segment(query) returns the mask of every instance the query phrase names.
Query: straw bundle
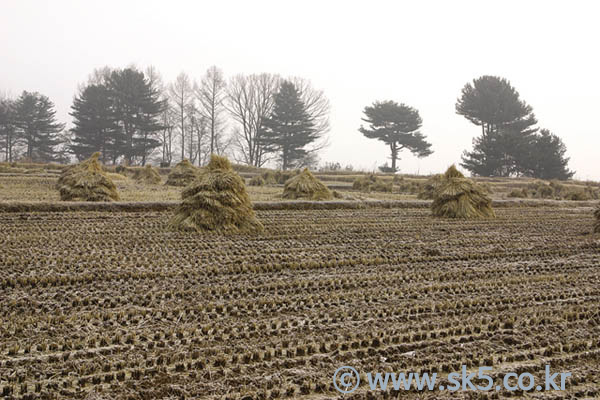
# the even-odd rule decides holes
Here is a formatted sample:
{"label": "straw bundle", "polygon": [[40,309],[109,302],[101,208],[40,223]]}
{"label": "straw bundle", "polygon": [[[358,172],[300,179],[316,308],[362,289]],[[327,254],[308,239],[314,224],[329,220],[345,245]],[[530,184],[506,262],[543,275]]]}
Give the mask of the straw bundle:
{"label": "straw bundle", "polygon": [[170,222],[170,226],[177,229],[200,231],[212,231],[236,233],[241,232],[252,233],[259,232],[264,229],[262,225],[256,218],[242,178],[233,170],[228,159],[217,155],[212,155],[211,160],[204,171],[188,186],[182,191],[182,202],[178,207],[174,216]]}
{"label": "straw bundle", "polygon": [[114,183],[103,170],[101,165],[98,160],[100,153],[96,151],[89,159],[65,169],[62,173],[57,183],[57,188],[63,201],[71,201],[75,200],[84,201],[105,201],[120,200]]}
{"label": "straw bundle", "polygon": [[304,169],[301,173],[291,178],[285,183],[283,195],[282,197],[288,199],[293,199],[304,198],[314,200],[329,200],[333,198],[333,196],[329,189],[312,174],[308,169]]}
{"label": "straw bundle", "polygon": [[491,200],[480,186],[475,183],[471,180],[464,177],[453,165],[446,172],[439,186],[435,191],[432,205],[432,209],[434,216],[442,217],[472,219],[481,218],[496,217],[491,206]]}
{"label": "straw bundle", "polygon": [[143,168],[139,168],[135,169],[133,175],[133,179],[139,182],[147,184],[155,185],[161,183],[161,178],[158,172],[151,165],[147,165]]}
{"label": "straw bundle", "polygon": [[417,196],[418,199],[426,200],[430,200],[434,198],[435,192],[442,182],[443,178],[443,174],[436,174],[429,178],[423,186]]}
{"label": "straw bundle", "polygon": [[175,166],[168,176],[167,180],[164,185],[184,187],[188,185],[196,179],[199,173],[198,169],[191,164],[188,159],[184,159]]}

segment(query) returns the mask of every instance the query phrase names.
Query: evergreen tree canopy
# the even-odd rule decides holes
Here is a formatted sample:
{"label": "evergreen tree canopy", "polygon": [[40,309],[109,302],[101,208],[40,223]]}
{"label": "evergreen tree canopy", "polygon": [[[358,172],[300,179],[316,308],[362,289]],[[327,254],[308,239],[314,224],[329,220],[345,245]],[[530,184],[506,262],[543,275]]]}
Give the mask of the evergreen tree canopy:
{"label": "evergreen tree canopy", "polygon": [[545,130],[538,134],[537,122],[532,107],[521,100],[518,92],[506,79],[493,76],[482,76],[465,85],[456,104],[456,112],[483,129],[481,135],[473,140],[473,151],[464,151],[461,165],[475,175],[482,176],[529,176],[547,179],[568,179],[574,174],[567,169],[568,158],[564,157],[566,149],[560,138]]}
{"label": "evergreen tree canopy", "polygon": [[391,155],[391,167],[393,171],[397,171],[396,162],[399,158],[399,152],[406,148],[418,157],[426,157],[433,153],[431,149],[431,144],[426,141],[426,137],[419,131],[422,125],[422,120],[417,110],[404,104],[399,104],[393,101],[384,101],[382,102],[376,102],[371,106],[365,107],[364,112],[365,116],[362,120],[370,125],[368,128],[360,127],[359,131],[368,138],[373,138],[382,141],[390,147]]}
{"label": "evergreen tree canopy", "polygon": [[73,135],[69,149],[80,161],[88,158],[98,150],[101,154],[100,160],[105,163],[110,159],[114,162],[119,155],[119,150],[116,145],[118,141],[118,126],[115,122],[111,94],[106,86],[93,84],[84,88],[80,95],[74,99],[70,115],[74,118],[73,122],[74,126],[71,130]]}
{"label": "evergreen tree canopy", "polygon": [[560,138],[544,129],[537,133],[524,134],[517,129],[504,128],[498,131],[475,138],[473,150],[463,154],[461,165],[476,176],[525,176],[543,179],[570,179],[574,173],[568,170],[567,166],[569,159],[565,157],[566,147]]}
{"label": "evergreen tree canopy", "polygon": [[569,157],[565,157],[566,151],[566,146],[560,138],[546,129],[541,129],[533,138],[530,152],[527,158],[530,171],[530,175],[536,178],[549,180],[552,179],[566,180],[572,178],[575,172],[568,170]]}
{"label": "evergreen tree canopy", "polygon": [[64,128],[64,125],[56,121],[54,105],[47,97],[36,92],[33,93],[24,91],[15,103],[14,123],[17,130],[17,138],[25,147],[25,157],[32,161],[41,162],[48,162],[55,161],[57,157],[56,147],[63,141],[59,134]]}
{"label": "evergreen tree canopy", "polygon": [[267,152],[277,153],[283,170],[297,167],[302,161],[308,157],[310,152],[306,147],[320,138],[320,134],[315,128],[315,123],[307,111],[306,107],[300,97],[300,93],[294,84],[289,81],[283,81],[280,86],[279,91],[275,94],[273,110],[269,118],[264,121],[260,139]]}
{"label": "evergreen tree canopy", "polygon": [[166,105],[160,98],[159,94],[145,77],[143,73],[132,68],[112,71],[106,83],[112,101],[113,117],[119,128],[119,134],[115,136],[116,141],[115,145],[120,149],[120,153],[130,165],[137,159],[144,166],[147,157],[153,149],[160,146],[160,142],[156,137],[158,133],[163,127],[160,122],[160,117]]}
{"label": "evergreen tree canopy", "polygon": [[462,90],[461,96],[456,103],[456,113],[463,116],[472,123],[482,127],[482,135],[498,132],[501,128],[506,127],[517,129],[522,132],[528,132],[537,122],[531,107],[521,100],[519,94],[509,81],[503,78],[492,76],[482,76],[465,85]]}

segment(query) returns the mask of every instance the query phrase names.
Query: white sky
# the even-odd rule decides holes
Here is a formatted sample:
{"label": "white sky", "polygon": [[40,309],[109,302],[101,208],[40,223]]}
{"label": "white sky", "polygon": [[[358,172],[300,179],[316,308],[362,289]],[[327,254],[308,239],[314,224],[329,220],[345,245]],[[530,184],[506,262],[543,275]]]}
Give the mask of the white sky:
{"label": "white sky", "polygon": [[61,121],[70,122],[68,113],[76,88],[94,69],[105,65],[124,67],[133,63],[142,68],[152,63],[169,82],[182,70],[198,80],[209,66],[217,65],[228,77],[237,73],[268,72],[306,77],[326,93],[332,105],[330,145],[321,155],[321,161],[337,161],[370,170],[384,163],[390,155],[384,143],[364,138],[359,132],[363,107],[377,100],[392,99],[418,108],[424,121],[423,130],[436,153],[422,160],[403,153],[399,166],[404,173],[435,173],[460,160],[461,151],[471,148],[471,139],[481,131],[453,111],[456,99],[465,83],[483,74],[506,76],[533,108],[541,126],[549,129],[563,138],[577,178],[600,180],[600,170],[596,168],[600,145],[600,128],[595,118],[600,111],[600,55],[598,49],[600,34],[600,3],[593,1],[366,1],[182,1],[0,0],[0,91],[17,95],[23,90],[38,91],[49,96],[56,105]]}

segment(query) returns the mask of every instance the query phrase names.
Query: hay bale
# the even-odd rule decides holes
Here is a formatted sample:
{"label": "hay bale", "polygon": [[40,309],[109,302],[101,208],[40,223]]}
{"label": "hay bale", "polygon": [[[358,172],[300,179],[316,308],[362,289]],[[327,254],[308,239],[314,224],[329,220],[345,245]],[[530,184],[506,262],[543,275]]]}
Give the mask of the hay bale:
{"label": "hay bale", "polygon": [[375,191],[378,192],[392,192],[393,188],[393,182],[387,182],[380,178],[372,174],[356,178],[353,182],[353,189],[365,192]]}
{"label": "hay bale", "polygon": [[141,183],[155,185],[161,183],[161,178],[158,172],[151,165],[147,165],[143,168],[135,168],[133,175],[133,179]]}
{"label": "hay bale", "polygon": [[61,175],[57,183],[57,188],[63,201],[108,201],[119,200],[119,196],[117,192],[116,187],[112,180],[107,176],[98,160],[100,153],[96,151],[89,159],[65,169]]}
{"label": "hay bale", "polygon": [[289,179],[285,184],[282,197],[288,199],[294,199],[303,198],[315,200],[329,200],[333,198],[333,196],[329,189],[320,181],[306,168],[301,173]]}
{"label": "hay bale", "polygon": [[600,203],[595,210],[594,213],[595,220],[594,229],[594,233],[600,233]]}
{"label": "hay bale", "polygon": [[264,172],[261,175],[266,185],[273,185],[278,183],[277,180],[276,174],[275,172],[271,170],[268,170]]}
{"label": "hay bale", "polygon": [[506,196],[509,198],[528,198],[529,196],[527,189],[524,188],[520,190],[518,189],[514,189]]}
{"label": "hay bale", "polygon": [[116,181],[127,180],[127,178],[126,176],[119,173],[105,172],[105,173],[111,180]]}
{"label": "hay bale", "polygon": [[258,175],[256,175],[249,180],[249,185],[252,186],[263,186],[265,185],[265,181],[262,176]]}
{"label": "hay bale", "polygon": [[176,165],[169,175],[164,185],[184,187],[188,185],[194,181],[198,176],[199,172],[197,168],[192,165],[186,158]]}
{"label": "hay bale", "polygon": [[255,233],[264,230],[263,226],[256,218],[243,180],[232,168],[228,158],[212,155],[210,162],[202,173],[188,186],[182,191],[182,200],[169,224],[172,228],[185,230],[200,231],[212,231],[234,233],[242,232],[247,233]]}
{"label": "hay bale", "polygon": [[434,193],[434,200],[431,207],[434,216],[452,218],[476,219],[477,218],[494,218],[495,214],[491,206],[491,200],[480,186],[471,180],[466,178],[452,165],[445,173],[439,186]]}
{"label": "hay bale", "polygon": [[274,174],[275,179],[276,183],[280,184],[284,184],[290,179],[300,174],[300,171],[296,170],[289,170],[285,171],[277,170]]}
{"label": "hay bale", "polygon": [[417,196],[418,199],[427,200],[432,200],[436,191],[440,185],[443,179],[443,174],[437,174],[430,177],[421,188]]}
{"label": "hay bale", "polygon": [[376,182],[376,177],[372,174],[368,175],[366,175],[356,178],[353,182],[352,188],[356,190],[364,191],[365,192],[369,192],[371,189],[371,185]]}

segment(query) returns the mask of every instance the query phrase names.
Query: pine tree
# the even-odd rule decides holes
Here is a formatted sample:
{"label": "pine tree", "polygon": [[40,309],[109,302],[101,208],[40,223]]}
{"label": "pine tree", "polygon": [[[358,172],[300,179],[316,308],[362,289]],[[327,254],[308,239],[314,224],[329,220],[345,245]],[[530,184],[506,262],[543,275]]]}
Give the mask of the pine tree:
{"label": "pine tree", "polygon": [[57,157],[56,147],[63,141],[59,134],[64,128],[64,124],[58,123],[56,120],[54,105],[47,97],[36,92],[32,93],[24,91],[15,103],[15,125],[17,129],[17,137],[25,145],[25,157],[31,161],[44,162],[56,161]]}
{"label": "pine tree", "polygon": [[539,133],[523,133],[517,128],[502,128],[498,132],[494,132],[475,138],[472,152],[464,152],[461,165],[476,176],[524,176],[542,179],[559,179],[564,180],[570,178],[575,174],[567,168],[569,158],[565,157],[566,147],[560,138],[543,128]]}
{"label": "pine tree", "polygon": [[406,148],[418,157],[426,157],[433,153],[431,149],[431,144],[426,141],[426,137],[419,131],[422,125],[422,120],[417,110],[404,104],[399,104],[393,101],[384,101],[382,102],[376,102],[371,106],[365,107],[364,111],[365,117],[363,121],[369,123],[369,128],[360,127],[359,131],[364,134],[367,138],[373,138],[382,141],[390,147],[391,155],[391,171],[397,171],[396,162],[399,158],[399,152]]}
{"label": "pine tree", "polygon": [[482,127],[481,135],[473,140],[473,151],[463,153],[461,165],[475,175],[484,176],[501,176],[522,175],[526,173],[522,162],[537,130],[535,126],[537,122],[532,107],[521,100],[518,92],[506,79],[493,76],[483,76],[465,85],[456,104],[456,113],[463,116],[472,123]]}
{"label": "pine tree", "polygon": [[116,135],[116,145],[119,149],[119,153],[124,157],[127,163],[132,164],[138,159],[141,165],[145,165],[146,159],[152,150],[160,146],[160,142],[156,137],[159,131],[163,128],[160,122],[160,117],[166,104],[160,100],[158,92],[154,89],[143,73],[132,68],[121,70],[113,71],[107,79],[107,86],[110,92],[115,121],[118,125],[120,134]]}
{"label": "pine tree", "polygon": [[524,163],[529,166],[530,175],[536,178],[549,180],[553,179],[566,180],[572,178],[575,172],[568,170],[569,157],[565,157],[566,151],[566,146],[560,138],[546,129],[542,129],[532,139],[530,148],[526,158],[524,158]]}
{"label": "pine tree", "polygon": [[92,84],[83,89],[80,95],[74,99],[70,115],[74,118],[73,122],[74,126],[70,131],[74,134],[68,149],[81,161],[88,158],[98,150],[101,154],[100,160],[105,164],[109,160],[114,162],[119,155],[117,146],[118,142],[118,127],[115,121],[110,92],[106,86]]}
{"label": "pine tree", "polygon": [[275,95],[273,110],[269,118],[264,121],[260,139],[267,152],[277,153],[283,170],[297,167],[299,163],[308,156],[310,152],[306,147],[321,137],[315,128],[314,122],[308,113],[305,105],[300,98],[300,94],[294,84],[288,81],[282,81],[279,90]]}
{"label": "pine tree", "polygon": [[522,101],[518,92],[506,79],[494,76],[482,76],[465,85],[456,103],[456,113],[463,116],[472,123],[482,128],[482,135],[498,133],[501,128],[510,128],[517,129],[522,132],[535,131],[533,127],[537,122],[531,106]]}

